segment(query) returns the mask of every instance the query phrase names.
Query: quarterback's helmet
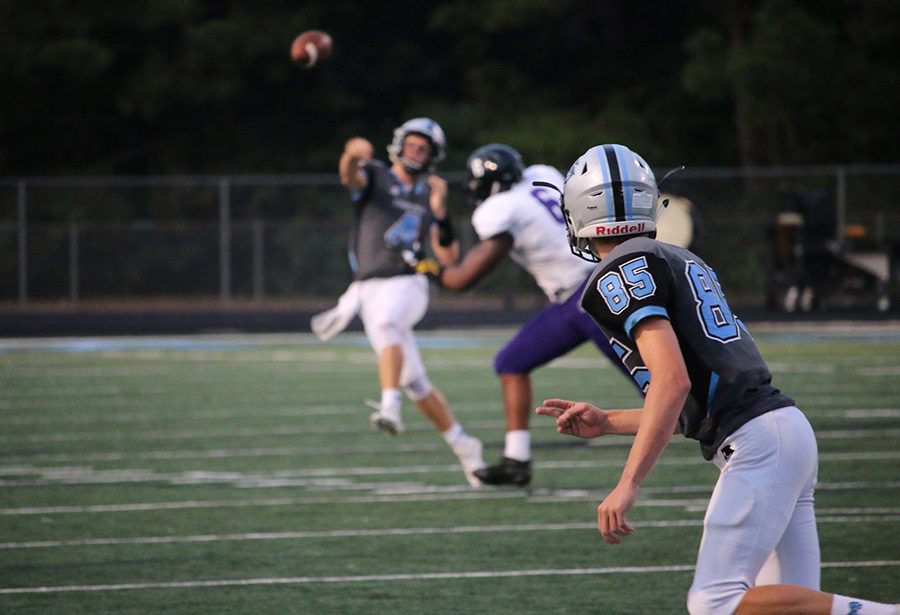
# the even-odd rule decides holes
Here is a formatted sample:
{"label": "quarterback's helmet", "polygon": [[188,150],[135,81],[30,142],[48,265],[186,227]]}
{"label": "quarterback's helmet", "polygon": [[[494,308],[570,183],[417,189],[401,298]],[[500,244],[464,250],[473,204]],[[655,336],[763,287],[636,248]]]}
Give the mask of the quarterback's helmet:
{"label": "quarterback's helmet", "polygon": [[513,148],[507,145],[494,143],[482,146],[475,150],[469,157],[466,164],[467,168],[467,186],[477,203],[494,194],[508,190],[511,186],[521,180],[524,169],[524,165],[521,155]]}
{"label": "quarterback's helmet", "polygon": [[622,145],[607,144],[593,147],[576,160],[566,175],[562,203],[568,229],[570,246],[574,254],[593,262],[598,260],[589,249],[588,239],[592,237],[615,237],[654,232],[656,228],[658,201],[658,187],[653,173],[647,162],[639,155]]}
{"label": "quarterback's helmet", "polygon": [[[445,158],[446,142],[444,132],[439,124],[430,118],[421,117],[408,120],[394,130],[392,141],[387,148],[391,162],[400,162],[411,175],[433,170],[434,166]],[[411,134],[418,134],[428,139],[432,146],[432,152],[426,164],[420,164],[402,156],[404,139]]]}

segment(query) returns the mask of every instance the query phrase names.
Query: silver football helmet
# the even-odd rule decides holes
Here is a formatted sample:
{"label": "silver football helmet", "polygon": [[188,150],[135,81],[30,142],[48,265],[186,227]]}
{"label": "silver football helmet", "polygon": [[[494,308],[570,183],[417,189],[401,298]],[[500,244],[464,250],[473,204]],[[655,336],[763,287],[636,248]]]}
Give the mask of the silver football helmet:
{"label": "silver football helmet", "polygon": [[656,227],[659,194],[655,177],[649,165],[641,156],[624,146],[616,144],[594,146],[576,160],[567,173],[564,186],[562,204],[568,230],[570,246],[574,254],[592,262],[598,261],[589,248],[588,239],[592,237],[615,237],[654,232]]}
{"label": "silver football helmet", "polygon": [[[438,123],[428,117],[420,117],[408,120],[394,130],[392,141],[387,148],[390,160],[395,163],[399,162],[410,174],[418,174],[426,171],[431,172],[437,164],[445,158],[446,142],[444,132]],[[432,153],[427,163],[423,165],[402,156],[404,139],[410,134],[418,134],[423,136],[431,142],[432,148]]]}

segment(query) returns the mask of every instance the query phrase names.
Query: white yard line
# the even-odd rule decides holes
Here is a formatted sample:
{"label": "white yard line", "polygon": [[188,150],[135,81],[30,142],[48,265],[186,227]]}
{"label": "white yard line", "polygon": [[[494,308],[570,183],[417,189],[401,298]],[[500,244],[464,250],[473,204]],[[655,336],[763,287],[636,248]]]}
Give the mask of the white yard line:
{"label": "white yard line", "polygon": [[[156,536],[121,538],[95,538],[59,540],[13,542],[0,543],[0,550],[82,547],[89,546],[143,545],[212,542],[251,541],[268,541],[314,539],[466,534],[510,532],[550,532],[574,530],[595,530],[596,523],[582,523],[526,524],[441,527],[426,527],[295,531],[192,535],[182,536]],[[892,523],[900,521],[900,508],[882,509],[862,509],[846,509],[853,514],[830,515],[825,511],[817,511],[819,515],[818,522],[832,524],[869,523]],[[677,528],[702,526],[702,518],[689,519],[641,521],[633,522],[636,528]]]}
{"label": "white yard line", "polygon": [[[0,466],[0,475],[8,473],[9,464],[110,462],[114,461],[230,458],[247,457],[316,456],[326,453],[335,454],[366,454],[384,451],[384,446],[327,446],[260,447],[211,449],[120,451],[101,453],[46,453],[10,455],[4,457],[4,464]],[[819,440],[847,440],[882,437],[887,438],[900,438],[900,429],[819,430],[816,435]],[[399,444],[393,449],[397,452],[431,452],[445,449],[444,445],[437,443]],[[584,446],[601,447],[630,446],[631,440],[626,438],[616,439],[601,439],[585,443]],[[694,445],[688,440],[675,440],[670,445]],[[495,422],[492,427],[501,427],[500,422]]]}
{"label": "white yard line", "polygon": [[[297,435],[315,435],[341,433],[363,433],[368,431],[364,419],[366,413],[361,402],[358,407],[315,405],[303,409],[284,406],[257,414],[250,410],[197,411],[181,413],[161,412],[116,413],[107,418],[101,415],[88,418],[75,414],[57,419],[36,416],[10,417],[7,424],[44,425],[70,422],[103,425],[118,423],[176,420],[212,420],[245,418],[257,420],[262,417],[285,418],[289,417],[342,416],[352,419],[345,425],[333,421],[323,425],[295,425],[260,428],[240,427],[236,428],[144,429],[138,432],[96,430],[29,433],[0,435],[0,443],[96,442],[114,438],[136,440],[159,439],[179,439]],[[810,417],[857,419],[872,418],[900,418],[900,408],[870,408],[872,409],[808,410]],[[898,429],[850,429],[846,430],[823,430],[816,432],[822,437],[840,437],[834,434],[860,432],[862,437],[880,435],[895,437],[900,433]],[[477,411],[480,416],[489,416],[493,405],[489,403],[453,405],[456,411],[464,413]],[[476,421],[468,420],[465,424],[491,430],[502,425],[502,416],[494,419]],[[418,431],[430,430],[429,426],[423,425]]]}
{"label": "white yard line", "polygon": [[[164,510],[321,505],[326,504],[356,504],[451,501],[456,500],[478,500],[521,499],[533,503],[550,503],[588,501],[598,501],[607,495],[607,490],[555,489],[514,490],[500,489],[473,490],[464,486],[440,487],[428,487],[420,485],[401,485],[386,483],[373,493],[364,495],[333,497],[260,498],[213,500],[198,500],[62,506],[0,508],[1,516],[142,512]],[[822,483],[817,486],[818,491],[867,490],[891,490],[900,489],[900,481],[858,481],[860,482]],[[696,493],[707,497],[712,491],[712,484],[642,488],[642,494],[648,496],[682,495]],[[678,500],[671,506],[702,506],[705,502],[697,500],[688,501]],[[652,506],[656,500],[651,499],[638,500],[638,506]]]}
{"label": "white yard line", "polygon": [[[299,436],[371,433],[366,417],[369,411],[364,412],[361,403],[358,420],[344,425],[335,422],[313,425],[297,425],[260,428],[215,428],[203,427],[192,429],[169,430],[159,429],[154,430],[146,429],[135,431],[99,431],[20,434],[7,434],[0,436],[0,443],[19,444],[23,442],[38,443],[73,442],[101,442],[113,439],[140,440],[155,440],[199,439],[235,437],[286,436]],[[501,416],[496,419],[485,421],[467,421],[466,426],[475,429],[496,429],[504,424]],[[433,427],[424,424],[408,427],[406,432],[433,432]]]}
{"label": "white yard line", "polygon": [[[445,572],[406,574],[336,576],[282,577],[187,581],[86,585],[0,588],[0,594],[38,594],[72,592],[86,592],[163,589],[204,588],[238,586],[320,584],[378,583],[416,581],[505,578],[548,576],[571,576],[629,574],[650,574],[693,571],[694,564],[673,565],[588,568]],[[822,562],[822,568],[860,568],[900,566],[900,560],[872,560],[870,561],[834,562]]]}
{"label": "white yard line", "polygon": [[[225,483],[247,488],[298,486],[321,486],[315,479],[346,479],[350,477],[377,476],[418,475],[433,473],[459,472],[459,466],[453,465],[412,465],[389,467],[377,466],[309,468],[287,469],[270,472],[255,473],[196,470],[166,473],[144,468],[95,469],[89,466],[66,466],[34,467],[33,472],[37,477],[27,476],[26,466],[13,466],[10,473],[14,477],[0,479],[0,488],[69,485],[94,485],[162,482],[179,485],[218,484]],[[827,453],[820,455],[820,462],[890,461],[900,459],[900,451],[868,451],[864,452]],[[571,470],[622,467],[623,459],[596,459],[576,461],[543,461],[538,465],[543,469],[562,469]],[[682,457],[663,457],[655,465],[666,467],[688,467],[706,464],[700,456],[694,455]],[[0,476],[4,473],[0,466]]]}

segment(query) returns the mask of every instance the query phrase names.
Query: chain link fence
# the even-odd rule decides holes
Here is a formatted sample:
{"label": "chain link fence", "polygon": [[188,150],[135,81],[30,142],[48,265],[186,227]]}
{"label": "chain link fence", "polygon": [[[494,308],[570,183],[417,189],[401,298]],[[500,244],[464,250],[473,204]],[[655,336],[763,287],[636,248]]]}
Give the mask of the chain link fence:
{"label": "chain link fence", "polygon": [[[351,218],[348,196],[333,174],[298,175],[161,176],[157,177],[25,177],[0,180],[0,301],[26,306],[48,301],[81,302],[163,299],[218,301],[334,300],[351,280],[346,247]],[[856,304],[890,310],[883,298],[896,298],[900,211],[891,200],[900,190],[900,165],[775,168],[694,168],[672,176],[663,191],[690,199],[694,213],[694,251],[713,264],[732,302],[791,309],[790,294],[815,286],[815,302],[795,304],[807,309]],[[507,259],[499,269],[466,296],[511,304],[541,300],[532,279]],[[463,190],[463,173],[445,173],[451,189],[449,206],[465,247],[476,241],[468,220],[472,210]],[[844,273],[814,255],[840,263],[862,253],[856,265],[848,262]],[[824,267],[837,271],[825,277],[814,274]]]}

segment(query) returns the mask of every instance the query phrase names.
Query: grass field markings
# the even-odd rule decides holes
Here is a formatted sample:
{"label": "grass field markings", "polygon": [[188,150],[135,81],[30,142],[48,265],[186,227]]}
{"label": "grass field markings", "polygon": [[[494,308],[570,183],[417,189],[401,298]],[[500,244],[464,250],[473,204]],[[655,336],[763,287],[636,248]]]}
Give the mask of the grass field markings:
{"label": "grass field markings", "polygon": [[[483,571],[469,571],[371,575],[284,577],[158,582],[86,585],[21,587],[0,588],[1,595],[23,594],[41,594],[71,592],[90,592],[165,589],[189,589],[219,587],[272,585],[375,583],[414,581],[509,578],[547,576],[589,576],[623,574],[654,574],[678,572],[692,572],[695,564],[674,564],[676,565],[630,566],[587,568],[549,569]],[[841,569],[854,568],[893,567],[900,566],[900,560],[864,560],[852,561],[823,562],[820,567]]]}
{"label": "grass field markings", "polygon": [[890,438],[900,438],[900,429],[862,429],[858,430],[850,429],[848,430],[816,430],[816,438],[820,440],[836,440],[868,438],[879,438],[883,437]]}
{"label": "grass field markings", "polygon": [[797,374],[832,375],[840,373],[841,375],[850,376],[880,377],[900,375],[900,366],[870,365],[849,365],[842,363],[823,362],[805,363],[794,361],[769,361],[768,365],[771,371],[778,374]]}
{"label": "grass field markings", "polygon": [[433,502],[467,500],[523,499],[528,495],[518,491],[505,491],[472,490],[465,492],[435,493],[431,492],[413,495],[369,495],[344,498],[322,497],[244,499],[176,501],[120,504],[103,504],[72,506],[26,507],[0,509],[0,516],[19,516],[65,514],[145,512],[163,510],[181,510],[215,508],[240,508],[340,504],[357,503],[362,504],[416,502]]}
{"label": "grass field markings", "polygon": [[[84,484],[107,484],[165,482],[172,484],[191,485],[217,483],[230,483],[239,486],[250,486],[265,481],[277,480],[282,481],[278,486],[285,486],[288,479],[295,479],[297,487],[303,485],[303,479],[371,476],[419,475],[436,473],[459,472],[459,465],[444,465],[364,466],[285,469],[270,473],[251,473],[191,470],[180,472],[160,473],[144,468],[99,470],[89,466],[68,466],[35,468],[39,478],[9,479],[0,479],[0,487],[27,487]],[[539,464],[542,469],[595,469],[599,467],[621,467],[624,461],[620,459],[612,460],[544,461]],[[656,464],[662,466],[700,465],[705,463],[699,456],[660,459]]]}
{"label": "grass field markings", "polygon": [[900,409],[896,408],[874,408],[872,409],[857,409],[812,411],[808,414],[813,417],[858,419],[861,418],[896,418],[900,417]]}
{"label": "grass field markings", "polygon": [[[225,428],[159,429],[135,431],[103,431],[93,430],[89,431],[0,435],[0,443],[16,443],[24,441],[38,443],[69,442],[93,442],[112,438],[141,440],[158,439],[192,439],[208,437],[245,437],[303,435],[326,435],[336,433],[347,433],[358,434],[371,432],[371,428],[364,419],[364,411],[355,409],[351,412],[335,414],[350,417],[357,416],[359,420],[352,420],[348,424],[330,423],[323,425],[285,425],[261,428],[247,427]],[[876,410],[824,411],[808,413],[811,418],[900,418],[900,409],[874,409]],[[492,430],[503,425],[502,416],[497,418],[465,421],[469,430]],[[871,434],[897,435],[899,429],[850,429],[844,430],[821,430],[816,433],[846,433],[863,432],[867,438]],[[409,432],[430,432],[434,429],[423,421],[408,425]],[[595,442],[606,443],[605,438]],[[551,424],[547,423],[542,426],[549,428]]]}
{"label": "grass field markings", "polygon": [[[353,504],[439,502],[461,500],[497,500],[520,499],[532,503],[557,503],[601,500],[610,490],[551,489],[539,488],[529,490],[485,489],[472,490],[464,486],[439,487],[424,487],[418,492],[377,492],[372,494],[344,497],[248,498],[233,498],[222,500],[199,500],[58,506],[0,508],[0,516],[18,516],[72,514],[119,513],[216,508],[235,508]],[[711,485],[649,486],[642,489],[643,498],[637,502],[637,506],[703,506],[712,489]],[[849,491],[856,490],[883,491],[900,489],[900,481],[859,481],[857,482],[821,483],[816,487],[820,491]],[[664,500],[645,496],[668,495],[703,494],[704,500]]]}
{"label": "grass field markings", "polygon": [[[549,532],[575,530],[593,530],[597,527],[595,522],[571,522],[567,523],[538,523],[436,527],[421,527],[284,531],[272,532],[251,532],[227,534],[210,534],[175,536],[150,536],[119,538],[96,538],[11,542],[0,543],[0,550],[15,550],[101,546],[169,544],[208,542],[267,541],[340,538],[441,535],[514,532]],[[818,522],[833,524],[876,523],[895,523],[900,521],[900,509],[869,509],[861,508],[854,513],[854,509],[843,509],[840,515],[829,515],[827,510],[817,510]],[[632,524],[637,528],[666,528],[699,527],[704,523],[701,517],[692,519],[638,520]],[[889,510],[894,514],[883,514],[883,510]],[[696,512],[704,512],[705,507]]]}
{"label": "grass field markings", "polygon": [[[57,454],[16,455],[2,456],[6,462],[26,461],[32,463],[49,462],[70,463],[123,461],[130,460],[158,460],[235,458],[260,457],[298,456],[332,454],[339,455],[380,453],[386,450],[384,445],[376,446],[351,446],[273,447],[197,450],[168,450],[95,453]],[[391,448],[391,452],[406,453],[443,451],[447,447],[442,443],[424,443],[422,444],[399,444]],[[33,472],[33,466],[0,466],[0,475],[6,474],[6,467],[31,467]]]}
{"label": "grass field markings", "polygon": [[[95,442],[110,439],[156,440],[238,437],[322,435],[341,433],[372,433],[371,429],[361,411],[359,424],[342,425],[336,424],[304,426],[283,426],[272,428],[230,428],[214,429],[206,428],[171,430],[117,431],[98,431],[69,433],[5,435],[0,437],[0,442],[16,443],[24,441],[36,443],[71,442]],[[407,427],[406,432],[431,432],[433,428],[424,424]],[[502,424],[502,419],[489,422],[490,429]]]}
{"label": "grass field markings", "polygon": [[[328,530],[311,530],[182,536],[160,536],[125,538],[109,538],[0,543],[0,549],[4,550],[138,544],[161,544],[203,542],[256,541],[340,538],[433,535],[508,532],[541,531],[589,530],[595,528],[595,523],[573,523],[497,525],[444,527],[394,528]],[[679,527],[698,524],[699,520],[686,520],[680,523],[676,521],[667,522]],[[657,526],[641,523],[645,527],[668,527],[661,525]]]}
{"label": "grass field markings", "polygon": [[[69,466],[35,467],[36,478],[15,478],[23,476],[22,465],[13,466],[13,478],[0,478],[0,487],[31,487],[65,485],[86,485],[161,482],[175,485],[230,484],[242,488],[263,488],[293,486],[316,486],[309,480],[328,478],[333,479],[366,476],[420,475],[436,473],[459,472],[458,464],[441,465],[369,466],[283,469],[272,472],[249,473],[233,471],[186,470],[181,472],[159,473],[153,469],[141,468],[97,469],[90,466]],[[900,451],[826,452],[820,455],[820,462],[839,462],[893,460],[900,459]],[[593,459],[589,460],[548,460],[540,462],[540,469],[556,469],[573,470],[605,467],[620,468],[624,462],[620,459]],[[674,467],[703,465],[708,463],[698,456],[684,457],[664,457],[658,460],[656,465]]]}
{"label": "grass field markings", "polygon": [[[373,433],[366,418],[367,412],[359,411],[359,420],[344,425],[332,423],[324,425],[300,425],[259,428],[222,428],[216,429],[206,428],[167,430],[117,431],[92,431],[63,433],[9,434],[0,436],[0,443],[18,443],[24,441],[36,443],[71,442],[94,442],[112,439],[146,440],[159,439],[165,440],[234,437],[289,436]],[[466,426],[469,430],[502,428],[504,424],[502,417],[480,421],[467,421]],[[423,421],[406,425],[406,433],[432,433],[435,429]]]}
{"label": "grass field markings", "polygon": [[[6,425],[34,425],[43,426],[67,424],[144,423],[150,421],[185,420],[218,420],[309,417],[342,417],[364,416],[362,402],[347,403],[337,402],[326,404],[299,405],[295,397],[280,407],[267,403],[263,409],[256,407],[202,410],[171,410],[172,402],[157,404],[167,409],[158,412],[144,410],[140,411],[92,414],[66,414],[59,416],[56,412],[61,409],[52,409],[45,415],[10,416],[3,419]],[[482,413],[497,410],[497,401],[459,402],[453,404],[453,409],[457,414],[475,412]],[[133,398],[123,398],[116,406],[130,407],[135,403]],[[95,408],[100,405],[92,401],[91,406]],[[144,406],[149,405],[143,399],[140,405]]]}
{"label": "grass field markings", "polygon": [[[370,446],[298,446],[210,449],[123,451],[87,453],[53,453],[37,452],[33,454],[22,453],[0,456],[0,475],[7,473],[7,467],[13,473],[20,473],[19,469],[28,467],[38,470],[37,463],[75,463],[162,460],[211,459],[261,457],[304,456],[330,454],[349,455],[353,454],[433,452],[444,451],[446,447],[439,443],[403,443],[387,447],[383,444],[374,444]],[[858,432],[851,431],[819,432],[819,439],[835,441],[880,437],[888,438],[897,437],[900,430],[887,429]],[[583,443],[575,442],[569,447],[556,447],[554,442],[535,442],[536,448],[628,448],[632,440],[622,438]],[[693,442],[685,440],[674,440],[669,447],[688,448],[693,447]],[[853,453],[822,453],[820,457],[826,461],[839,459],[834,455],[844,455]],[[885,459],[891,459],[894,452],[889,451],[881,453]],[[484,442],[487,448],[492,447],[492,442]]]}
{"label": "grass field markings", "polygon": [[[144,423],[149,421],[186,420],[206,421],[245,419],[313,417],[357,416],[362,414],[359,406],[344,404],[298,406],[296,401],[292,404],[278,408],[268,404],[265,408],[249,407],[241,409],[203,410],[184,411],[171,410],[171,403],[163,404],[167,409],[159,412],[147,411],[125,412],[98,414],[69,414],[61,416],[54,413],[42,416],[13,416],[2,419],[6,425],[48,425],[58,426],[62,424]],[[134,399],[124,400],[121,405],[128,406],[134,405]],[[484,411],[488,404],[478,404],[478,411]],[[454,410],[458,412],[460,404],[454,404]]]}
{"label": "grass field markings", "polygon": [[[0,466],[0,477],[5,473],[5,468],[12,468],[14,473],[20,473],[19,468],[36,468],[35,463],[74,463],[151,460],[206,459],[249,457],[303,456],[307,455],[320,456],[324,454],[341,455],[382,453],[429,452],[447,451],[445,444],[433,443],[381,444],[367,446],[355,445],[346,447],[330,445],[238,448],[224,449],[162,450],[95,453],[45,453],[4,455],[0,457],[4,461]],[[566,448],[628,448],[632,440],[623,438],[583,442],[572,440]],[[564,448],[555,442],[533,441],[534,448]],[[686,439],[672,441],[668,447],[696,447],[695,443]],[[491,443],[485,442],[486,448],[490,448]],[[26,465],[2,465],[9,463]]]}

